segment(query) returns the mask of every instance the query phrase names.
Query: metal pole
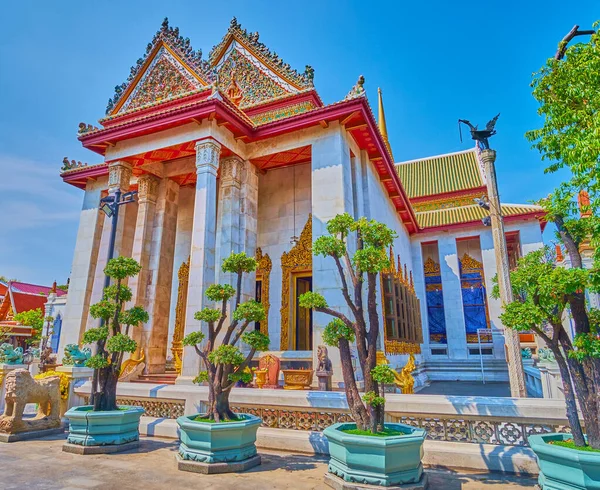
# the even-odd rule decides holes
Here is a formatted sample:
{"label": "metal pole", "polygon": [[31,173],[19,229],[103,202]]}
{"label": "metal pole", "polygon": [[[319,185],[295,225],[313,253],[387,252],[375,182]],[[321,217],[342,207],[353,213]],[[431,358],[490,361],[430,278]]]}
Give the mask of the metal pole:
{"label": "metal pole", "polygon": [[[119,204],[121,196],[121,190],[117,189],[114,196],[115,198],[113,204],[114,209],[112,217],[110,238],[109,242],[107,259],[107,263],[113,258],[116,238],[117,225],[118,223]],[[108,287],[110,284],[110,277],[107,275],[105,275],[104,288]]]}
{"label": "metal pole", "polygon": [[[510,273],[507,248],[496,177],[495,165],[496,151],[489,149],[484,149],[481,153],[481,159],[484,165],[487,182],[488,199],[490,207],[490,214],[498,280],[501,303],[505,305],[513,301],[513,297],[510,279]],[[519,336],[518,332],[505,327],[504,332],[511,393],[511,397],[527,397]]]}
{"label": "metal pole", "polygon": [[482,378],[482,383],[485,384],[485,378],[484,369],[483,356],[481,342],[481,329],[478,329],[477,333],[478,337],[478,342],[480,359],[480,363]]}

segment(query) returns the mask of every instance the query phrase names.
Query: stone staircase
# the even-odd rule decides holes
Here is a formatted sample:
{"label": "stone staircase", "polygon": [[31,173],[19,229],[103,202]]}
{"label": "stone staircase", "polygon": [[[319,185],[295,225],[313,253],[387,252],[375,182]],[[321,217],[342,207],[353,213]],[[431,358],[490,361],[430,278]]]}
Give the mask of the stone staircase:
{"label": "stone staircase", "polygon": [[[429,379],[433,381],[481,381],[481,367],[479,359],[451,360],[447,359],[439,360],[427,360],[421,365]],[[487,381],[497,381],[504,382],[508,381],[508,370],[506,361],[499,359],[486,359],[485,357],[483,362],[484,366],[485,377]]]}
{"label": "stone staircase", "polygon": [[137,379],[130,381],[136,383],[161,384],[174,385],[178,374],[175,370],[166,370],[165,373],[152,374],[140,375]]}

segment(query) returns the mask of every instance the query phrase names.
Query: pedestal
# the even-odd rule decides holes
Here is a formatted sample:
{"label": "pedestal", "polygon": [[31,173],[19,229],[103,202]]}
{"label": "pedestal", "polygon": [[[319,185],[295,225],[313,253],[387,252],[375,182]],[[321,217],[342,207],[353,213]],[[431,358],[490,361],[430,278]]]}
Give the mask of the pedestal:
{"label": "pedestal", "polygon": [[315,373],[318,379],[318,391],[332,391],[332,372],[324,371],[318,371]]}
{"label": "pedestal", "polygon": [[86,402],[84,398],[75,393],[75,389],[92,378],[94,370],[87,367],[65,366],[58,366],[55,371],[66,374],[69,378],[69,395],[67,401],[67,410],[75,406],[84,405]]}
{"label": "pedestal", "polygon": [[0,414],[4,413],[5,399],[5,385],[6,375],[10,372],[16,369],[28,369],[27,365],[21,364],[0,364]]}

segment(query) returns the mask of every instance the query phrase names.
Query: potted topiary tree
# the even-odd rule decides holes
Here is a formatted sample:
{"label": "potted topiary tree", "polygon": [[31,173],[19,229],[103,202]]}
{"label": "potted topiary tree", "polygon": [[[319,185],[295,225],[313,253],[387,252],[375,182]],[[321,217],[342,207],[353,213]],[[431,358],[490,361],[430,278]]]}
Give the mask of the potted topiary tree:
{"label": "potted topiary tree", "polygon": [[[190,333],[183,340],[184,345],[193,347],[205,368],[193,381],[197,383],[207,382],[209,391],[208,403],[206,412],[177,418],[181,436],[178,466],[180,470],[208,473],[242,471],[261,463],[255,445],[257,430],[262,421],[254,415],[233,413],[230,407],[229,398],[232,388],[240,381],[246,384],[252,380],[252,372],[247,369],[256,352],[267,350],[269,345],[269,337],[257,330],[246,331],[249,325],[265,320],[265,313],[262,304],[252,300],[240,304],[243,274],[254,271],[257,265],[256,260],[243,252],[232,254],[222,262],[222,272],[234,274],[236,281],[236,289],[228,284],[213,284],[206,289],[206,297],[217,304],[219,308],[205,308],[195,314],[195,318],[205,324],[205,330]],[[227,310],[233,297],[232,320],[227,322]],[[240,341],[249,346],[249,352],[243,353],[237,345]]]}
{"label": "potted topiary tree", "polygon": [[[349,316],[330,308],[322,295],[316,292],[305,293],[300,298],[300,305],[334,317],[324,330],[323,339],[327,345],[338,347],[340,352],[342,372],[348,405],[354,422],[335,424],[325,429],[324,433],[329,441],[330,460],[327,478],[333,485],[344,485],[339,480],[385,486],[405,484],[425,485],[422,461],[425,430],[402,424],[384,422],[385,402],[383,385],[394,381],[393,373],[387,365],[377,365],[380,326],[377,308],[377,281],[379,273],[390,266],[387,251],[396,236],[395,232],[384,224],[363,218],[356,220],[346,213],[335,217],[327,223],[328,234],[317,238],[313,247],[313,253],[331,258],[335,263],[342,285],[342,293],[349,310]],[[357,355],[364,378],[365,393],[361,400],[352,363],[351,346],[356,343]],[[348,241],[352,234],[355,238],[354,255],[350,257]],[[367,306],[363,301],[366,283]]]}
{"label": "potted topiary tree", "polygon": [[[559,248],[558,267],[552,253],[548,249],[527,254],[510,275],[516,301],[505,306],[502,322],[510,328],[521,329],[528,325],[543,339],[552,353],[562,378],[568,419],[573,434],[545,434],[529,436],[529,444],[537,455],[540,468],[539,484],[545,489],[565,489],[600,488],[600,348],[600,313],[589,300],[600,288],[600,140],[598,136],[598,112],[600,108],[600,93],[597,89],[597,78],[600,71],[600,35],[597,21],[591,30],[580,30],[577,25],[560,41],[556,53],[532,79],[533,95],[539,104],[538,113],[543,119],[543,126],[525,135],[548,163],[545,173],[561,172],[562,180],[555,190],[539,202],[547,213],[545,218],[556,226]],[[581,34],[587,42],[568,43]],[[564,314],[568,311],[571,318],[563,323]],[[583,418],[583,427],[578,416]]]}
{"label": "potted topiary tree", "polygon": [[138,274],[141,266],[132,258],[118,257],[109,260],[103,272],[115,282],[104,290],[104,299],[90,307],[90,313],[93,318],[102,320],[101,326],[88,329],[83,335],[83,344],[96,344],[96,353],[84,362],[86,366],[94,369],[90,405],[73,407],[65,414],[70,423],[68,438],[63,450],[80,454],[92,454],[122,451],[139,445],[139,421],[144,411],[141,407],[118,406],[116,393],[118,380],[125,352],[132,353],[137,349],[137,343],[128,336],[130,328],[148,321],[148,313],[141,307],[137,305],[125,311],[124,304],[132,299],[131,289],[124,284],[125,280]]}

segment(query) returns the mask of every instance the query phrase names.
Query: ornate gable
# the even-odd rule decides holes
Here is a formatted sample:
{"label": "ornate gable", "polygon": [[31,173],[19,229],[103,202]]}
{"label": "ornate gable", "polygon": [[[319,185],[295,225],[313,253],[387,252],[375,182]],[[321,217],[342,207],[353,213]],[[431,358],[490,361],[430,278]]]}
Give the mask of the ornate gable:
{"label": "ornate gable", "polygon": [[235,103],[242,108],[247,108],[274,99],[297,93],[304,90],[313,88],[313,69],[308,65],[304,73],[300,74],[281,59],[276,53],[272,53],[264,44],[258,41],[259,33],[247,33],[241,26],[234,17],[224,38],[210,53],[209,61],[214,70],[218,73],[218,83],[220,90],[224,93]]}
{"label": "ornate gable", "polygon": [[136,65],[131,68],[129,76],[125,82],[115,87],[115,94],[109,101],[107,107],[107,115],[112,116],[122,112],[136,109],[148,104],[160,102],[206,86],[213,82],[213,78],[208,63],[202,59],[202,50],[192,50],[189,38],[184,38],[179,35],[179,29],[170,27],[166,17],[159,30],[155,35],[152,42],[148,44],[144,56],[136,61]]}
{"label": "ornate gable", "polygon": [[124,112],[142,107],[148,104],[157,103],[202,88],[202,83],[185,67],[177,60],[165,46],[161,46],[148,66],[121,106],[119,112]]}

